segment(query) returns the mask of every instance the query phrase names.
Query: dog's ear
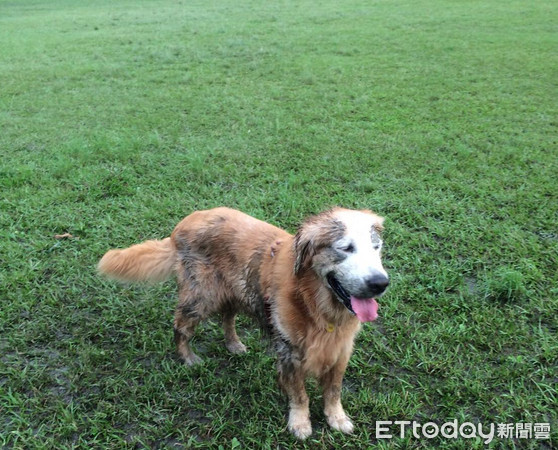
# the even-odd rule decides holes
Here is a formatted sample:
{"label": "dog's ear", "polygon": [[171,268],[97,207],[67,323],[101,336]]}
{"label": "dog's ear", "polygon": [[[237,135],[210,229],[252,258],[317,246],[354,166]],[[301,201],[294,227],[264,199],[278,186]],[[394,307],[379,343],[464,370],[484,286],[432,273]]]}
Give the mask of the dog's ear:
{"label": "dog's ear", "polygon": [[302,269],[309,266],[315,253],[321,242],[321,235],[323,232],[323,227],[324,219],[328,212],[307,218],[301,225],[295,235],[294,242],[295,263],[294,270],[294,274],[299,274]]}
{"label": "dog's ear", "polygon": [[314,247],[310,238],[303,228],[301,227],[296,234],[294,240],[294,248],[295,258],[294,273],[297,274],[301,271],[302,268],[308,264],[314,254]]}
{"label": "dog's ear", "polygon": [[375,231],[379,233],[381,233],[384,229],[383,224],[385,219],[383,217],[375,215],[376,220],[372,226]]}
{"label": "dog's ear", "polygon": [[380,216],[376,214],[372,211],[367,209],[363,209],[359,211],[361,212],[373,216],[374,222],[372,225],[372,229],[378,233],[381,233],[384,229],[383,225],[385,218]]}
{"label": "dog's ear", "polygon": [[295,262],[294,273],[297,274],[304,268],[310,265],[313,257],[320,249],[331,244],[342,237],[345,231],[345,225],[333,216],[333,209],[312,217],[306,220],[299,229],[295,236],[294,242]]}

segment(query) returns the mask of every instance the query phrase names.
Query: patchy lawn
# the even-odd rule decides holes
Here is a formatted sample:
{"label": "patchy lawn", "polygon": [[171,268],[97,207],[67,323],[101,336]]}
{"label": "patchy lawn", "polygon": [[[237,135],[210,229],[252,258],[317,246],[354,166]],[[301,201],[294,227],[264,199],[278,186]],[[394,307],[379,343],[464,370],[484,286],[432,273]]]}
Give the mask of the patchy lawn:
{"label": "patchy lawn", "polygon": [[[7,448],[292,448],[428,447],[483,448],[482,439],[417,439],[408,431],[404,439],[377,439],[376,421],[467,422],[486,424],[549,423],[550,439],[494,438],[492,447],[551,448],[558,445],[558,324],[558,183],[555,4],[545,1],[374,1],[354,0],[311,2],[120,0],[91,2],[0,0],[0,381],[0,445]],[[344,405],[357,426],[353,437],[331,431],[325,424],[318,385],[309,381],[314,435],[301,445],[286,431],[287,403],[277,388],[273,357],[248,319],[238,325],[250,353],[233,357],[225,350],[218,320],[201,326],[193,343],[206,364],[189,370],[176,359],[172,342],[172,314],[177,291],[173,282],[152,286],[121,286],[98,277],[94,266],[106,249],[167,236],[180,219],[192,211],[219,205],[234,207],[292,231],[304,217],[334,205],[372,209],[386,217],[385,259],[393,284],[381,301],[380,320],[362,328],[344,383]]]}

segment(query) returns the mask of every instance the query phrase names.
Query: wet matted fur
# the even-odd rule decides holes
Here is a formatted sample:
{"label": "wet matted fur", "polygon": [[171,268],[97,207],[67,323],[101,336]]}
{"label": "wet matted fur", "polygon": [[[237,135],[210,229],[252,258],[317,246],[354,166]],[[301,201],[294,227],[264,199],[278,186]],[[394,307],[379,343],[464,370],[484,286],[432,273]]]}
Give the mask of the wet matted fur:
{"label": "wet matted fur", "polygon": [[310,435],[309,401],[304,384],[306,376],[317,377],[323,389],[324,413],[330,426],[346,433],[352,433],[353,424],[343,410],[340,397],[342,380],[361,321],[370,321],[376,319],[378,306],[374,297],[379,297],[388,285],[388,278],[381,262],[381,237],[383,219],[370,211],[358,211],[336,208],[312,217],[305,221],[294,236],[272,225],[226,207],[194,212],[179,223],[169,238],[144,242],[126,249],[108,251],[98,264],[99,272],[122,281],[163,280],[176,273],[179,287],[179,301],[175,311],[174,330],[178,353],[188,366],[201,361],[188,344],[198,323],[214,313],[222,314],[226,348],[232,352],[241,353],[247,351],[235,331],[235,315],[240,312],[252,315],[269,334],[277,354],[277,363],[280,385],[288,396],[290,409],[288,427],[295,436],[304,439]]}

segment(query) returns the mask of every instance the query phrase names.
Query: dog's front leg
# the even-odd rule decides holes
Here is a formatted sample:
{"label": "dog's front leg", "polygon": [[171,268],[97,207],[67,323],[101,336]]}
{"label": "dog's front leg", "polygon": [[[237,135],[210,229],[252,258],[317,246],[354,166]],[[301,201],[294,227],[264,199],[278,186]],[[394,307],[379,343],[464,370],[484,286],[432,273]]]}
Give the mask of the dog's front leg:
{"label": "dog's front leg", "polygon": [[330,370],[320,377],[320,382],[323,389],[324,407],[324,413],[327,419],[328,423],[332,428],[349,434],[353,432],[354,427],[352,422],[346,414],[341,403],[341,393],[342,381],[346,367],[348,362],[348,358],[344,358],[333,367]]}
{"label": "dog's front leg", "polygon": [[309,399],[305,389],[305,377],[299,359],[289,344],[284,341],[277,346],[279,355],[278,364],[279,384],[288,397],[289,403],[289,412],[288,427],[290,432],[300,439],[305,439],[311,435],[312,431],[309,409]]}
{"label": "dog's front leg", "polygon": [[309,413],[309,399],[305,389],[303,371],[297,371],[286,377],[280,377],[282,387],[287,394],[289,401],[289,411],[288,428],[298,439],[305,439],[311,435],[312,431]]}

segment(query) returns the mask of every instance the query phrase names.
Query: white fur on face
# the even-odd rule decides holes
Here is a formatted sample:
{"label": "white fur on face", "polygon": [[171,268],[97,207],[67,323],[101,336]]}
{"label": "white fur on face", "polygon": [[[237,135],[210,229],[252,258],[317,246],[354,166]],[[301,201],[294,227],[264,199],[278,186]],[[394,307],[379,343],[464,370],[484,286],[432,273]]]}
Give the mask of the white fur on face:
{"label": "white fur on face", "polygon": [[333,248],[341,254],[345,254],[345,259],[335,265],[334,270],[336,278],[347,291],[356,296],[358,292],[363,290],[367,278],[380,275],[387,278],[387,273],[382,264],[381,257],[382,241],[376,229],[381,226],[383,219],[373,214],[349,210],[340,210],[335,213],[334,217],[345,225],[346,231],[343,237],[332,244]]}

